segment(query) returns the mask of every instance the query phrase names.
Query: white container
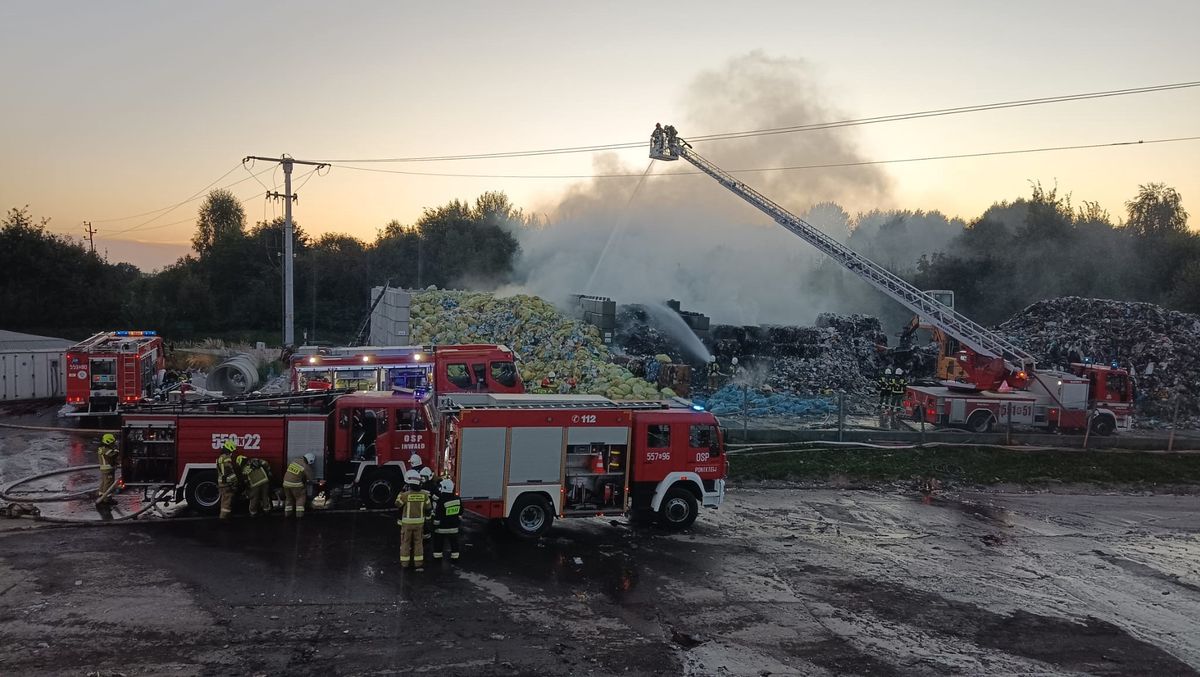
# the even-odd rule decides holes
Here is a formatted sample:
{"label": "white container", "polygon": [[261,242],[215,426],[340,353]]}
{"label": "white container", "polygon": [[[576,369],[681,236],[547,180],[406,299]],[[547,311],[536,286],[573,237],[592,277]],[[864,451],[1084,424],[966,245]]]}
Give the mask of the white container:
{"label": "white container", "polygon": [[65,350],[52,350],[28,350],[0,352],[0,401],[12,401],[63,398],[65,394],[66,379],[64,354]]}

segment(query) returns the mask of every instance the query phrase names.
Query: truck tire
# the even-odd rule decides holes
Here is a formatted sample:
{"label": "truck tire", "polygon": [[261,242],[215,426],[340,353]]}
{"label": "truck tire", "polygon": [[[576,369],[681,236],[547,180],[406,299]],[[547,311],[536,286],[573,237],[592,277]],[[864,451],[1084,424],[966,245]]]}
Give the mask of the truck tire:
{"label": "truck tire", "polygon": [[667,491],[660,505],[658,513],[658,521],[665,528],[675,531],[686,529],[694,523],[698,516],[698,504],[694,495],[687,490],[676,486]]}
{"label": "truck tire", "polygon": [[1116,427],[1115,421],[1112,416],[1106,415],[1101,415],[1094,418],[1092,422],[1092,432],[1097,435],[1102,436],[1109,436],[1115,431]]}
{"label": "truck tire", "polygon": [[509,529],[515,536],[525,539],[536,539],[548,531],[554,519],[554,513],[551,505],[544,496],[533,494],[526,494],[517,498],[507,519],[507,525]]}
{"label": "truck tire", "polygon": [[986,433],[991,432],[994,422],[994,418],[989,411],[981,410],[972,413],[968,419],[966,426],[969,431],[975,433]]}
{"label": "truck tire", "polygon": [[220,492],[215,471],[203,471],[191,474],[185,487],[185,499],[190,509],[195,512],[202,515],[217,515],[220,508]]}
{"label": "truck tire", "polygon": [[360,497],[365,506],[371,509],[379,509],[392,508],[399,490],[400,483],[396,473],[377,471],[365,475],[360,490]]}

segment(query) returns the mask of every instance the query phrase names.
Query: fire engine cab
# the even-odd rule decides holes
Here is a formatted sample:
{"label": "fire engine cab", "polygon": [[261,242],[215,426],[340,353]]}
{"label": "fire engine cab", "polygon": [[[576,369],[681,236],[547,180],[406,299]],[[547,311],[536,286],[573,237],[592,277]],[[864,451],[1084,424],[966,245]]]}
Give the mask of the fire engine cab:
{"label": "fire engine cab", "polygon": [[75,415],[110,414],[152,395],[162,379],[165,368],[165,358],[162,340],[155,331],[124,331],[100,332],[66,350],[67,377],[66,402],[76,407]]}
{"label": "fire engine cab", "polygon": [[347,388],[384,391],[398,388],[441,393],[470,392],[523,393],[524,387],[516,366],[513,352],[507,346],[490,344],[469,344],[465,345],[372,347],[368,346],[323,348],[302,346],[291,359],[291,386],[294,391],[335,389]]}

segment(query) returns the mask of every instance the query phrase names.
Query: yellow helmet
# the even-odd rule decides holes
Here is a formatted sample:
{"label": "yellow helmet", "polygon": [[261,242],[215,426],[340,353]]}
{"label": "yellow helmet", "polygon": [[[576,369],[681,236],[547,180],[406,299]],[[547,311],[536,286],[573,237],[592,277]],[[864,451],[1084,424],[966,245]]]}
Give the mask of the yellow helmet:
{"label": "yellow helmet", "polygon": [[101,440],[103,444],[108,445],[114,444],[116,440],[115,436],[111,433],[106,433],[102,436]]}
{"label": "yellow helmet", "polygon": [[226,439],[223,444],[223,449],[228,452],[233,452],[237,450],[237,444],[231,439]]}

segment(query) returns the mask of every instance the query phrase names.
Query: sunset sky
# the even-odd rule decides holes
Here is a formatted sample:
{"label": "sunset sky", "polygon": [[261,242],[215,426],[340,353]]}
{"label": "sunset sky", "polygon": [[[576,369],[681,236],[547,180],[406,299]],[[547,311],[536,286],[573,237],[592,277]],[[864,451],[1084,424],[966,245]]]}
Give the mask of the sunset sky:
{"label": "sunset sky", "polygon": [[[1200,51],[1195,42],[1200,2],[819,3],[795,2],[580,3],[208,2],[195,3],[7,1],[0,4],[0,87],[5,93],[0,139],[0,209],[28,204],[35,217],[51,217],[51,230],[78,236],[84,219],[99,228],[98,245],[147,269],[167,264],[187,249],[198,199],[162,215],[122,218],[178,203],[230,171],[221,183],[243,199],[251,223],[280,210],[261,198],[264,188],[237,164],[244,156],[290,154],[298,159],[336,160],[482,153],[640,141],[658,121],[675,123],[683,136],[747,129],[735,119],[722,129],[686,127],[699,111],[683,104],[697,77],[753,52],[806,64],[803,77],[832,120],[1200,80]],[[852,212],[874,208],[936,209],[971,219],[995,201],[1028,195],[1030,179],[1057,185],[1077,200],[1096,200],[1118,217],[1140,183],[1165,182],[1182,192],[1194,229],[1200,221],[1200,140],[1154,145],[884,165],[890,188],[872,203],[843,205]],[[843,134],[863,158],[879,160],[1200,135],[1200,87],[1174,91],[854,127]],[[368,240],[391,218],[410,223],[426,207],[499,189],[527,210],[552,215],[562,193],[581,179],[435,177],[376,173],[336,167],[302,185],[295,217],[309,233],[346,232]],[[398,171],[500,175],[590,175],[598,158],[586,154],[359,166]],[[648,164],[644,148],[618,151],[619,166],[639,174]],[[795,155],[787,164],[819,164],[824,158]],[[270,187],[282,182],[282,175],[268,171],[259,178]],[[794,134],[778,137],[785,150]]]}

